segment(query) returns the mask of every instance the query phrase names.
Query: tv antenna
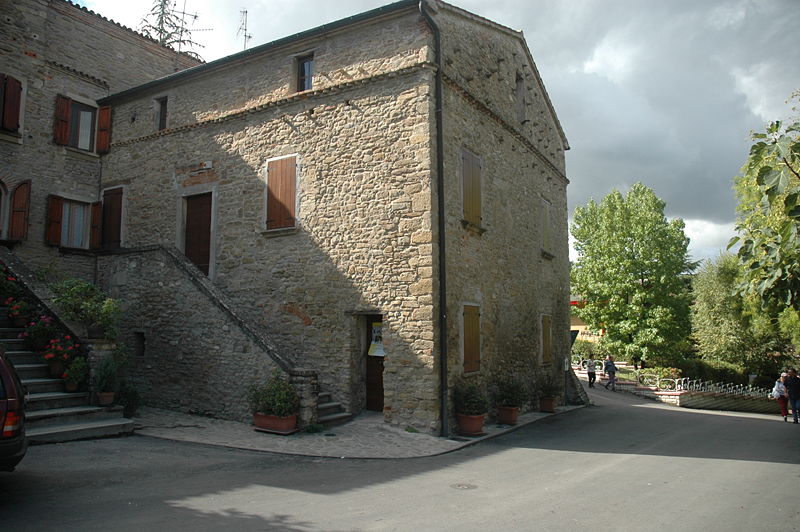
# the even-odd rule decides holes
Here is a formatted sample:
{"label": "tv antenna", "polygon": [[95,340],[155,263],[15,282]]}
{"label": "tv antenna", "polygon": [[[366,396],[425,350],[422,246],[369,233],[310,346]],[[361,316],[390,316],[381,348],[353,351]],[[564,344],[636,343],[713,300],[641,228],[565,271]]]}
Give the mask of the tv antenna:
{"label": "tv antenna", "polygon": [[243,35],[243,50],[247,49],[247,43],[253,36],[247,32],[247,19],[248,13],[247,9],[243,9],[239,11],[241,16],[240,20],[240,24],[236,36]]}
{"label": "tv antenna", "polygon": [[[179,31],[178,47],[178,51],[181,52],[181,45],[183,41],[183,36],[184,32],[207,31],[213,31],[213,29],[211,28],[202,29],[202,28],[187,30],[185,27],[185,21],[186,17],[190,17],[193,24],[199,17],[198,13],[190,13],[186,11],[186,0],[184,0],[183,4],[183,8],[180,12],[174,9],[174,13],[181,15],[181,23]],[[177,5],[176,1],[173,5]]]}

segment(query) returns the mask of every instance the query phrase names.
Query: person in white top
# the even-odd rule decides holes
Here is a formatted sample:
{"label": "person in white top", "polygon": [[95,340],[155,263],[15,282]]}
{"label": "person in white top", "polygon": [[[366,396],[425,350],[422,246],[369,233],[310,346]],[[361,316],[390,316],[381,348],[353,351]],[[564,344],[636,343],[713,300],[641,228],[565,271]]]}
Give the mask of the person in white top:
{"label": "person in white top", "polygon": [[776,381],[772,391],[772,397],[778,401],[784,421],[787,422],[788,412],[787,406],[788,400],[787,391],[784,385],[784,382],[788,375],[788,374],[784,372],[780,376],[778,380]]}
{"label": "person in white top", "polygon": [[594,383],[596,380],[596,362],[591,354],[590,354],[588,359],[586,361],[586,368],[589,381],[589,387],[592,388],[594,387]]}

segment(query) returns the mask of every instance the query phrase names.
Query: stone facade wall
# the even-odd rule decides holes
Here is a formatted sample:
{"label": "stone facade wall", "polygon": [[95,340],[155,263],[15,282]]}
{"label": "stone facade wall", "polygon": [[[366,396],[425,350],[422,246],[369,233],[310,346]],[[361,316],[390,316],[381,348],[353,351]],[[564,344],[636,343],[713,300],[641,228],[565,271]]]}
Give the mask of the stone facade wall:
{"label": "stone facade wall", "polygon": [[0,223],[4,239],[8,228],[8,195],[21,181],[32,180],[27,240],[16,246],[14,251],[34,268],[54,270],[64,275],[92,280],[94,273],[94,258],[84,251],[63,252],[43,244],[47,198],[50,193],[87,203],[99,200],[100,159],[96,154],[55,145],[53,139],[56,95],[61,94],[90,105],[110,93],[198,63],[188,58],[159,46],[152,41],[101,17],[62,0],[0,0],[0,36],[0,72],[18,78],[23,84],[20,134],[0,133],[0,188],[4,187]]}
{"label": "stone facade wall", "polygon": [[412,10],[401,16],[350,27],[336,32],[326,33],[324,37],[298,41],[263,53],[254,53],[258,48],[226,58],[223,65],[209,64],[202,76],[191,75],[186,82],[174,83],[155,87],[147,92],[148,97],[143,98],[138,95],[134,101],[115,107],[114,141],[153,134],[157,130],[156,105],[155,99],[167,97],[167,128],[173,128],[219,118],[229,114],[287,98],[296,94],[296,57],[313,53],[313,90],[321,90],[412,66],[426,60],[428,51],[424,28],[416,11]]}
{"label": "stone facade wall", "polygon": [[[566,181],[564,174],[563,146],[542,96],[533,82],[526,82],[527,93],[533,95],[526,112],[546,125],[544,133],[519,123],[514,114],[514,71],[531,72],[534,68],[518,38],[485,26],[484,22],[442,9],[436,19],[443,32],[444,51],[445,99],[444,103],[446,226],[449,370],[451,382],[463,378],[480,381],[490,389],[496,380],[511,377],[521,378],[530,389],[531,405],[536,405],[536,387],[549,376],[555,384],[564,384],[564,359],[569,353],[569,277]],[[481,158],[481,222],[478,228],[463,223],[462,148]],[[463,373],[463,304],[480,306],[481,367],[479,372]],[[548,363],[540,362],[542,314],[552,316],[553,359]]]}
{"label": "stone facade wall", "polygon": [[[414,17],[402,16],[385,22],[387,31],[366,27],[334,35],[328,42],[297,43],[298,49],[320,49],[320,76],[329,71],[325,57],[351,61],[345,69],[362,77],[362,81],[309,91],[302,99],[292,99],[199,125],[195,118],[252,102],[261,102],[262,82],[245,66],[240,91],[230,101],[210,89],[212,81],[190,79],[175,86],[175,94],[192,94],[193,115],[171,114],[172,119],[183,116],[195,126],[171,122],[169,129],[155,136],[125,137],[120,132],[136,133],[119,125],[132,111],[150,106],[150,95],[115,105],[114,143],[110,154],[104,158],[103,187],[126,186],[126,246],[160,243],[182,245],[182,197],[209,190],[213,199],[213,230],[211,278],[239,307],[253,325],[265,331],[283,357],[317,372],[320,388],[355,414],[364,407],[364,357],[360,323],[366,313],[383,315],[385,356],[384,386],[385,420],[433,431],[438,426],[437,373],[434,367],[433,336],[434,331],[430,164],[432,70],[417,60],[427,56],[427,30]],[[265,172],[269,159],[294,155],[299,165],[297,227],[293,232],[267,232],[264,224]],[[287,61],[287,54],[283,50],[259,60],[263,66]],[[285,76],[269,98],[278,96],[289,81]],[[129,290],[147,291],[149,286],[127,286]],[[252,94],[252,100],[236,100],[244,93]],[[418,50],[409,50],[409,42],[419,43]]]}
{"label": "stone facade wall", "polygon": [[[215,291],[208,281],[183,258],[158,247],[100,256],[100,285],[123,303],[123,340],[131,351],[126,371],[147,405],[246,421],[251,419],[245,394],[250,384],[266,380],[280,364],[269,354],[273,346],[257,339],[244,328],[226,300],[215,296]],[[300,371],[291,376],[303,397],[301,419],[305,425],[314,421],[317,391],[314,372]]]}

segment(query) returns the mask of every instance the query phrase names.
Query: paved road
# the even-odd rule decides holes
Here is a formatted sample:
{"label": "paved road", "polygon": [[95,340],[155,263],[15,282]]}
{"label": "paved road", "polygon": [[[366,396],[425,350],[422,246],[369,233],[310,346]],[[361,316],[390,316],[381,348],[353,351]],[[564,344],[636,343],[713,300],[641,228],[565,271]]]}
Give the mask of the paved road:
{"label": "paved road", "polygon": [[470,448],[431,458],[386,460],[344,460],[294,457],[218,448],[138,437],[33,447],[15,474],[0,474],[0,531],[38,530],[276,530],[299,531],[390,530],[578,530],[783,531],[800,529],[800,426],[784,424],[780,418],[746,414],[695,412],[670,408],[624,394],[593,390],[597,406],[556,416]]}

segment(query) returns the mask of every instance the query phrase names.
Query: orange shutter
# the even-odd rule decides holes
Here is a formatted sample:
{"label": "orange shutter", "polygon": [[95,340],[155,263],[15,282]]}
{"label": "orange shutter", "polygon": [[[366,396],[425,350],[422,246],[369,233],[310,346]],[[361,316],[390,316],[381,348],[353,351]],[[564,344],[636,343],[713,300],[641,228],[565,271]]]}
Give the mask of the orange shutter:
{"label": "orange shutter", "polygon": [[465,305],[463,311],[464,371],[468,372],[480,371],[480,310],[478,306]]}
{"label": "orange shutter", "polygon": [[266,226],[267,230],[274,229],[295,227],[296,176],[296,157],[289,157],[269,162],[268,169],[267,212],[267,222]]}
{"label": "orange shutter", "polygon": [[25,181],[17,186],[12,194],[11,203],[11,213],[9,229],[9,240],[24,240],[27,236],[28,218],[30,199],[31,181]]}
{"label": "orange shutter", "polygon": [[100,249],[102,244],[101,220],[102,220],[102,202],[95,202],[90,205],[90,249]]}
{"label": "orange shutter", "polygon": [[63,198],[51,194],[48,199],[46,227],[45,242],[50,245],[58,246],[61,242],[63,207]]}
{"label": "orange shutter", "polygon": [[0,126],[2,129],[15,132],[19,130],[19,124],[20,110],[22,86],[20,81],[10,76],[4,76],[4,90],[0,99],[2,103],[2,123]]}
{"label": "orange shutter", "polygon": [[105,106],[98,109],[98,121],[97,140],[96,151],[100,154],[108,153],[110,148],[111,126],[111,106]]}
{"label": "orange shutter", "polygon": [[465,149],[462,149],[462,176],[463,198],[463,212],[464,220],[475,225],[480,225],[481,221],[481,163],[479,157]]}
{"label": "orange shutter", "polygon": [[71,100],[65,96],[58,95],[56,101],[54,129],[54,143],[61,145],[66,145],[69,143],[70,131],[71,107]]}

